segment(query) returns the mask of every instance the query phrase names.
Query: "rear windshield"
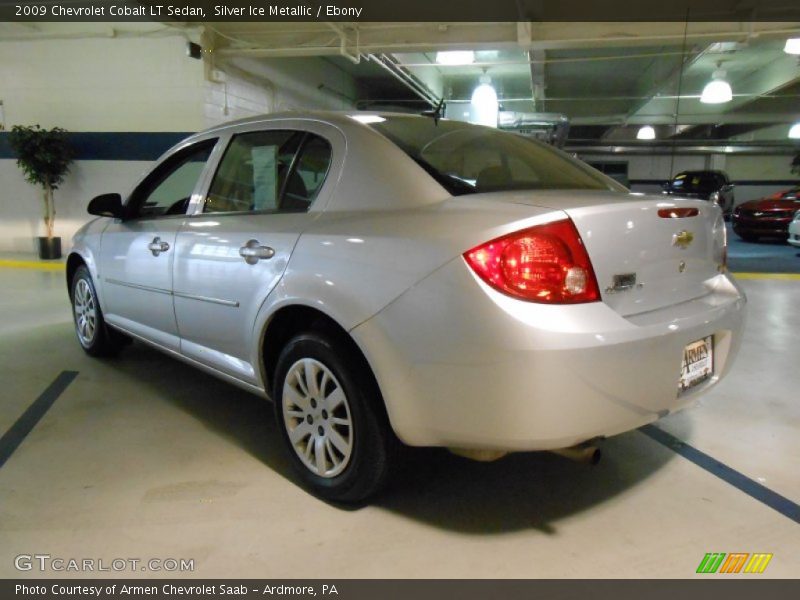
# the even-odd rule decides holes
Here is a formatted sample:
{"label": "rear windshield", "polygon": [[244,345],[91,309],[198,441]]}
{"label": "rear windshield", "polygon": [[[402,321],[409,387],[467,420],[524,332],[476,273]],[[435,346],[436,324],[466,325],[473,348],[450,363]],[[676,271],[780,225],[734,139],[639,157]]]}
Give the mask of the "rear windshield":
{"label": "rear windshield", "polygon": [[519,190],[547,190],[558,189],[626,191],[624,187],[584,164],[545,144],[519,135],[457,121],[440,120],[437,126],[432,118],[393,116],[370,126],[391,140],[422,167],[453,195],[485,192]]}
{"label": "rear windshield", "polygon": [[714,173],[702,172],[679,173],[672,182],[673,189],[688,192],[707,192],[717,190],[722,184],[722,177]]}

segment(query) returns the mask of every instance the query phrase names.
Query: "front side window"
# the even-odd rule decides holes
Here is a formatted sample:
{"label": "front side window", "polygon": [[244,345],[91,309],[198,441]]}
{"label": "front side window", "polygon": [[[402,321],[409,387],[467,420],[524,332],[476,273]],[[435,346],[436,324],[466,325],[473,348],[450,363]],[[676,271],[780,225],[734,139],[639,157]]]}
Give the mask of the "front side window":
{"label": "front side window", "polygon": [[475,193],[514,190],[564,189],[583,189],[625,191],[623,187],[585,165],[543,143],[519,135],[457,121],[442,120],[436,123],[431,119],[407,116],[393,116],[369,125],[396,144],[452,194],[457,195]]}
{"label": "front side window", "polygon": [[195,188],[217,140],[209,140],[194,145],[177,153],[158,166],[136,189],[128,205],[129,218],[151,218],[185,214]]}
{"label": "front side window", "polygon": [[210,188],[204,207],[204,213],[267,211],[276,212],[300,212],[308,210],[320,190],[331,161],[331,147],[327,141],[310,133],[294,131],[263,131],[241,134],[234,137],[224,155]]}

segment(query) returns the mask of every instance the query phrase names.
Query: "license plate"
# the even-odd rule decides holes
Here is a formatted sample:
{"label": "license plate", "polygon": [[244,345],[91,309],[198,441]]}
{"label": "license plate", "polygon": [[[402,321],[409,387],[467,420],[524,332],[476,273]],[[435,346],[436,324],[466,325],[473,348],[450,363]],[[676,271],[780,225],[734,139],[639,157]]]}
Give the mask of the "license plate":
{"label": "license plate", "polygon": [[713,336],[709,336],[685,346],[683,356],[682,369],[679,384],[679,391],[685,391],[705,381],[711,377],[713,373]]}

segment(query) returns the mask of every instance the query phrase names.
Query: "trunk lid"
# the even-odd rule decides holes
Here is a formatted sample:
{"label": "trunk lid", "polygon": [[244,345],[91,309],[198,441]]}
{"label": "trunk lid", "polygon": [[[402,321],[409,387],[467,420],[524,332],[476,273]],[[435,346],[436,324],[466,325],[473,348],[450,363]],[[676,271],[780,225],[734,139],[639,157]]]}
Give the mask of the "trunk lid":
{"label": "trunk lid", "polygon": [[[687,301],[708,294],[707,280],[718,274],[724,246],[725,227],[720,208],[705,201],[659,196],[589,191],[538,191],[523,193],[503,194],[505,201],[562,210],[572,219],[582,238],[591,260],[603,301],[623,316],[638,314]],[[659,217],[659,209],[688,208],[697,210],[697,216],[678,218]]]}

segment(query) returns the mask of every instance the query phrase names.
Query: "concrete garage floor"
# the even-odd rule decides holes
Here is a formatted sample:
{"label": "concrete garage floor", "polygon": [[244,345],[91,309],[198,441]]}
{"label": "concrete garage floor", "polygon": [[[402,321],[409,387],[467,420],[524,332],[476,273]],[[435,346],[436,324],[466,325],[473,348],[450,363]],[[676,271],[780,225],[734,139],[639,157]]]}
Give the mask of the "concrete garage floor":
{"label": "concrete garage floor", "polygon": [[800,248],[795,247],[782,240],[773,238],[765,238],[755,242],[744,241],[733,232],[731,224],[727,223],[728,253],[728,265],[732,271],[739,272],[800,273]]}
{"label": "concrete garage floor", "polygon": [[[706,552],[767,552],[775,554],[764,574],[704,577],[797,577],[800,572],[800,525],[637,431],[605,441],[603,461],[594,469],[545,453],[518,454],[491,464],[478,464],[438,451],[416,451],[401,478],[375,505],[355,510],[338,509],[311,497],[294,484],[267,403],[136,343],[115,360],[93,360],[81,352],[74,338],[62,272],[0,268],[0,434],[4,433],[63,370],[79,373],[0,470],[0,577],[41,576],[37,571],[17,572],[12,563],[18,554],[44,554],[67,559],[194,558],[194,577],[504,577],[691,577]],[[800,502],[800,404],[796,333],[800,328],[800,279],[743,281],[751,302],[744,344],[735,371],[696,407],[658,422],[657,426],[794,502]],[[47,577],[83,574],[48,572]],[[137,573],[148,576],[177,575],[165,573]]]}

